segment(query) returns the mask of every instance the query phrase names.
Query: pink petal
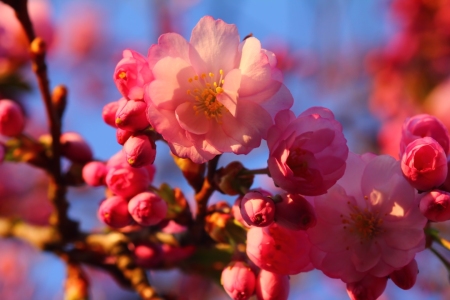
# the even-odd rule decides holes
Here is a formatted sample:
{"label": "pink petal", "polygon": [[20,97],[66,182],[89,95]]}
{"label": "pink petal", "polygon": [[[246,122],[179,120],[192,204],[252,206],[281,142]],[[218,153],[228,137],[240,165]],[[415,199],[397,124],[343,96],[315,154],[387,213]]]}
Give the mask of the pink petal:
{"label": "pink petal", "polygon": [[175,111],[175,115],[181,127],[186,130],[192,133],[197,134],[204,134],[209,131],[210,123],[211,121],[207,119],[204,115],[200,113],[196,114],[193,103],[191,102],[186,102],[181,104],[177,107]]}
{"label": "pink petal", "polygon": [[151,68],[160,60],[167,56],[172,57],[178,57],[182,59],[187,62],[189,62],[189,49],[190,45],[182,36],[176,33],[167,33],[161,35],[158,40],[158,44],[152,45],[148,52],[148,61]]}
{"label": "pink petal", "polygon": [[195,163],[199,164],[204,163],[210,160],[216,156],[216,154],[204,151],[194,147],[196,146],[191,146],[187,147],[171,143],[173,144],[169,144],[171,151],[178,156],[184,158],[189,158]]}
{"label": "pink petal", "polygon": [[234,69],[227,73],[225,78],[223,88],[224,92],[217,95],[217,99],[228,109],[232,116],[236,116],[236,108],[239,95],[238,91],[240,87],[241,77],[241,73],[239,69]]}
{"label": "pink petal", "polygon": [[236,26],[231,24],[227,24],[221,20],[214,20],[211,16],[206,16],[201,19],[194,28],[192,32],[190,42],[196,51],[190,51],[190,59],[198,74],[213,72],[213,73],[217,72],[221,69],[226,73],[228,72],[236,66],[236,58],[239,42],[239,35]]}
{"label": "pink petal", "polygon": [[367,242],[362,244],[358,243],[354,244],[353,248],[353,252],[351,258],[353,264],[358,272],[366,272],[375,266],[379,262],[381,255],[381,250],[378,244],[374,242]]}
{"label": "pink petal", "polygon": [[347,282],[354,282],[359,280],[363,278],[365,274],[357,271],[354,267],[351,261],[350,256],[351,255],[350,250],[346,250],[339,252],[328,253],[325,257],[322,262],[322,271],[328,276],[336,278],[341,278],[342,281]]}
{"label": "pink petal", "polygon": [[412,248],[417,246],[422,240],[424,236],[424,232],[423,229],[407,228],[402,229],[391,229],[387,231],[383,234],[383,238],[387,245],[393,248],[401,250],[408,250]]}

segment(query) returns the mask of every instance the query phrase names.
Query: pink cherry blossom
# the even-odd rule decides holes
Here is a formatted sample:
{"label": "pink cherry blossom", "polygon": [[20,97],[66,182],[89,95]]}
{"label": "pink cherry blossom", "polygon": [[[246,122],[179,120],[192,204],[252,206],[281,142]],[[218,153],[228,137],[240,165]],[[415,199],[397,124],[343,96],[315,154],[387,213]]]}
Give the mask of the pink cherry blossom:
{"label": "pink cherry blossom", "polygon": [[102,113],[102,117],[105,123],[113,127],[117,127],[116,124],[116,114],[120,106],[121,108],[127,100],[124,98],[122,98],[118,100],[107,104],[103,107]]}
{"label": "pink cherry blossom", "polygon": [[73,162],[84,163],[91,161],[93,157],[92,151],[89,145],[82,136],[77,133],[73,132],[67,132],[62,134],[60,138],[62,154]]}
{"label": "pink cherry blossom", "polygon": [[254,294],[256,277],[255,275],[249,266],[243,262],[239,261],[235,261],[230,263],[222,272],[221,277],[221,282],[225,290],[230,297],[235,300],[245,300],[250,298]]}
{"label": "pink cherry blossom", "polygon": [[[127,158],[125,152],[121,150],[122,151],[119,151],[115,154],[107,161],[106,166],[108,168],[108,172],[112,169],[118,169],[123,168],[128,169],[132,169],[127,161]],[[156,171],[156,169],[154,165],[147,165],[138,169],[142,171],[138,171],[140,174],[141,172],[144,177],[146,176],[143,174],[147,174],[148,178],[147,183],[148,181],[148,184],[152,182]]]}
{"label": "pink cherry blossom", "polygon": [[251,191],[245,194],[240,203],[241,213],[242,217],[247,224],[260,227],[264,227],[270,225],[274,221],[275,211],[275,205],[272,199],[268,197],[264,194],[258,191]]}
{"label": "pink cherry blossom", "polygon": [[149,173],[143,168],[133,168],[129,167],[119,167],[113,168],[109,170],[106,176],[106,184],[108,187],[114,194],[128,198],[132,197],[140,193],[145,191],[150,183]]}
{"label": "pink cherry blossom", "polygon": [[400,156],[405,152],[405,148],[409,145],[408,144],[419,138],[427,137],[431,137],[437,141],[442,147],[445,153],[448,154],[450,149],[449,150],[450,139],[449,132],[441,121],[434,116],[426,114],[420,114],[406,120],[403,125],[402,132],[402,138],[400,144]]}
{"label": "pink cherry blossom", "polygon": [[424,216],[430,220],[436,222],[441,222],[445,221],[450,220],[450,193],[438,190],[434,190],[422,195],[420,202],[420,209]]}
{"label": "pink cherry blossom", "polygon": [[127,49],[123,51],[123,59],[117,64],[113,78],[118,89],[125,98],[129,100],[142,100],[144,93],[144,86],[153,79],[152,72],[150,71],[147,59],[142,55],[135,51]]}
{"label": "pink cherry blossom", "polygon": [[270,128],[267,141],[270,152],[268,162],[270,173],[276,185],[290,193],[299,193],[305,195],[317,195],[324,194],[345,172],[345,163],[348,153],[348,149],[345,138],[342,132],[342,125],[334,119],[334,115],[330,110],[320,107],[312,107],[296,117],[290,110],[281,111],[275,118],[275,125]]}
{"label": "pink cherry blossom", "polygon": [[125,143],[123,149],[126,155],[127,162],[133,167],[137,168],[148,165],[153,164],[156,154],[156,147],[155,143],[151,140],[144,134],[131,136]]}
{"label": "pink cherry blossom", "polygon": [[267,271],[262,269],[259,273],[256,280],[256,294],[258,300],[287,300],[289,295],[290,288],[289,279],[289,275],[281,275]]}
{"label": "pink cherry blossom", "polygon": [[305,198],[298,194],[290,194],[282,193],[280,196],[282,200],[281,202],[277,202],[275,206],[275,215],[276,223],[286,228],[294,230],[305,230],[312,227],[316,224],[316,218],[313,206],[308,202]]}
{"label": "pink cherry blossom", "polygon": [[148,60],[155,79],[146,88],[144,100],[148,103],[147,116],[150,123],[168,142],[173,153],[180,157],[189,158],[196,163],[203,163],[224,152],[232,152],[236,154],[246,154],[260,145],[261,140],[266,138],[268,129],[273,123],[273,117],[278,111],[290,108],[293,102],[292,96],[283,83],[281,73],[276,67],[276,60],[274,54],[262,48],[260,42],[254,37],[247,38],[241,43],[236,26],[208,16],[202,18],[192,31],[190,43],[176,33],[163,34],[159,39],[158,44],[150,47]]}
{"label": "pink cherry blossom", "polygon": [[347,292],[351,300],[376,300],[384,291],[386,287],[387,283],[387,277],[378,277],[367,275],[364,278],[357,282],[349,283],[347,285]]}
{"label": "pink cherry blossom", "polygon": [[445,152],[437,141],[429,137],[416,139],[407,146],[401,160],[401,168],[406,179],[417,189],[423,191],[429,190],[442,184],[446,179],[448,170],[447,163],[447,158]]}
{"label": "pink cherry blossom", "polygon": [[21,108],[17,103],[11,100],[3,99],[0,102],[0,134],[5,136],[12,137],[19,135],[23,131],[25,124],[25,118]]}
{"label": "pink cherry blossom", "polygon": [[317,219],[317,225],[307,230],[308,235],[313,247],[310,253],[313,265],[324,272],[327,276],[340,279],[347,283],[354,283],[362,280],[367,275],[378,277],[384,277],[408,264],[414,257],[417,252],[422,251],[425,247],[424,227],[427,221],[418,208],[418,199],[415,189],[409,185],[402,175],[398,161],[388,156],[360,155],[350,154],[347,163],[347,169],[345,175],[324,195],[318,196],[313,198]]}
{"label": "pink cherry blossom", "polygon": [[116,137],[117,141],[120,145],[124,145],[128,139],[132,136],[133,132],[132,131],[122,130],[124,129],[117,128],[116,133]]}
{"label": "pink cherry blossom", "polygon": [[311,270],[309,255],[311,246],[305,231],[297,231],[288,229],[274,223],[267,227],[254,227],[249,230],[247,234],[247,246],[246,251],[248,256],[252,262],[262,269],[279,274],[290,275]]}
{"label": "pink cherry blossom", "polygon": [[398,287],[402,289],[407,290],[411,288],[415,285],[416,279],[419,272],[418,266],[416,261],[414,258],[411,262],[399,270],[397,270],[391,273],[389,277]]}
{"label": "pink cherry blossom", "polygon": [[133,220],[131,216],[128,212],[128,203],[126,199],[120,196],[114,196],[104,200],[100,205],[98,212],[99,219],[108,225],[115,228],[121,228],[131,224]]}
{"label": "pink cherry blossom", "polygon": [[116,115],[115,124],[118,128],[130,131],[136,131],[143,130],[149,126],[148,120],[147,122],[145,111],[146,105],[144,101],[129,100],[120,104],[117,110]]}
{"label": "pink cherry blossom", "polygon": [[144,192],[135,196],[129,201],[128,206],[128,210],[131,215],[135,221],[139,224],[144,226],[148,226],[155,225],[162,221],[166,216],[168,208],[167,203],[154,193],[148,192]]}
{"label": "pink cherry blossom", "polygon": [[105,184],[105,179],[107,172],[107,168],[104,163],[96,161],[93,161],[88,163],[83,167],[82,174],[83,179],[88,185],[95,186],[100,186]]}

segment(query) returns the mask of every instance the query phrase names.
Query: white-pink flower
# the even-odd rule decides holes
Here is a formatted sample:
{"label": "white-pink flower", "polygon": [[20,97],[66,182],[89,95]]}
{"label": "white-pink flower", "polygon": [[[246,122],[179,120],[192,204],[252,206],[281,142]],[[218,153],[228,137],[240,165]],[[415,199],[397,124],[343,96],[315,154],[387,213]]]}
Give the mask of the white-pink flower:
{"label": "white-pink flower", "polygon": [[416,253],[425,249],[425,235],[423,230],[427,220],[421,213],[418,206],[418,199],[415,189],[409,185],[402,175],[399,162],[389,156],[359,155],[350,154],[347,163],[346,174],[325,194],[314,198],[317,220],[316,226],[307,230],[313,248],[310,253],[313,265],[324,272],[329,277],[342,279],[346,284],[360,281],[367,275],[378,277],[385,277],[409,264],[414,258]]}
{"label": "white-pink flower", "polygon": [[197,163],[203,163],[224,152],[232,152],[238,154],[246,154],[260,145],[261,140],[266,138],[268,129],[273,123],[273,117],[278,111],[290,108],[293,102],[293,97],[282,82],[281,72],[275,67],[276,59],[273,53],[261,48],[260,42],[254,37],[247,38],[241,43],[236,26],[208,16],[201,19],[194,29],[189,42],[176,33],[165,34],[160,37],[158,43],[150,48],[148,58],[154,79],[146,88],[144,98],[147,103],[147,116],[150,123],[167,141],[173,153],[180,157],[188,158]]}

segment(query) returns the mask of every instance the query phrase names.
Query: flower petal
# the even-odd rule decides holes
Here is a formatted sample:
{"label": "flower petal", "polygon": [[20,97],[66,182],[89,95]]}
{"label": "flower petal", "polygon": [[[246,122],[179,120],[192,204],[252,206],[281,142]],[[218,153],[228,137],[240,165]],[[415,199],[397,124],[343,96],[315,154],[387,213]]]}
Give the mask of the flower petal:
{"label": "flower petal", "polygon": [[206,134],[209,130],[209,126],[211,121],[206,118],[203,114],[196,113],[193,103],[189,102],[184,102],[186,103],[181,104],[177,107],[175,111],[175,115],[181,127],[189,132],[196,134]]}
{"label": "flower petal", "polygon": [[148,53],[148,61],[151,68],[160,60],[167,56],[174,57],[179,57],[185,61],[189,62],[189,49],[190,45],[182,36],[176,33],[167,33],[161,35],[158,40],[158,44],[155,44],[150,47]]}

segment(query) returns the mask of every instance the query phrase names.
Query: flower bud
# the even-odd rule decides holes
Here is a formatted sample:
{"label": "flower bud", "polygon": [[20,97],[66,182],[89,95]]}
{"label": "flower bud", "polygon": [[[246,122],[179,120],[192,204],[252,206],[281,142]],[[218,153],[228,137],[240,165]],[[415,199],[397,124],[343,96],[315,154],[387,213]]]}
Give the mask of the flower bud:
{"label": "flower bud", "polygon": [[146,115],[146,103],[142,101],[128,100],[130,101],[123,102],[119,107],[116,114],[115,125],[119,128],[130,131],[139,131],[144,129],[149,126]]}
{"label": "flower bud", "polygon": [[156,154],[156,147],[155,143],[148,138],[144,133],[139,135],[131,136],[124,145],[123,149],[126,155],[127,162],[133,167],[138,168],[147,165],[153,164]]}
{"label": "flower bud", "polygon": [[144,268],[152,268],[158,265],[162,258],[162,254],[160,246],[155,244],[147,243],[141,243],[136,245],[133,252],[135,259],[136,264]]}
{"label": "flower bud", "polygon": [[400,155],[403,154],[408,144],[419,138],[430,137],[436,140],[441,146],[447,155],[449,151],[450,136],[446,128],[442,122],[434,116],[426,114],[421,114],[410,118],[403,124],[402,132],[402,136],[400,144]]}
{"label": "flower bud", "polygon": [[438,190],[434,190],[423,195],[420,201],[420,210],[425,217],[432,221],[437,222],[441,222],[445,221],[450,220],[450,193]]}
{"label": "flower bud", "polygon": [[281,275],[271,272],[262,269],[258,275],[256,281],[256,294],[258,300],[287,300],[289,295],[290,287],[289,280],[289,276],[285,275]]}
{"label": "flower bud", "polygon": [[439,144],[432,138],[426,137],[424,138],[416,139],[407,146],[401,160],[401,167],[405,177],[413,187],[421,191],[429,190],[442,184],[445,180],[447,176],[447,160],[445,152]]}
{"label": "flower bud", "polygon": [[258,191],[250,191],[242,198],[240,206],[241,208],[241,214],[243,218],[247,224],[260,227],[264,227],[270,225],[274,221],[275,211],[275,205],[272,199],[266,196]]}
{"label": "flower bud", "polygon": [[82,177],[83,179],[88,185],[93,186],[100,186],[105,184],[105,178],[107,173],[107,169],[104,163],[96,161],[94,161],[87,163],[83,168],[82,173]]}
{"label": "flower bud", "polygon": [[7,99],[2,99],[4,100],[0,100],[0,134],[10,137],[18,136],[23,130],[25,125],[25,118],[22,111],[21,107],[15,102]]}
{"label": "flower bud", "polygon": [[74,162],[80,163],[82,164],[88,162],[92,160],[93,156],[90,146],[87,143],[82,137],[82,136],[77,133],[73,132],[67,132],[62,134],[60,139],[61,145],[62,154],[70,160]]}
{"label": "flower bud", "polygon": [[375,277],[370,275],[366,275],[363,279],[357,282],[347,284],[347,292],[351,300],[376,300],[384,291],[386,287],[387,281],[387,277]]}
{"label": "flower bud", "polygon": [[137,223],[144,226],[148,226],[155,225],[162,221],[166,217],[167,211],[167,205],[165,201],[155,194],[150,192],[144,192],[135,196],[129,201],[128,206],[128,210],[129,212]]}
{"label": "flower bud", "polygon": [[121,228],[131,224],[133,222],[133,218],[131,216],[128,212],[128,203],[126,199],[120,196],[114,196],[104,200],[100,205],[98,212],[99,219],[111,227],[116,228]]}
{"label": "flower bud", "polygon": [[241,211],[240,205],[242,198],[242,196],[236,199],[233,205],[231,210],[233,215],[235,219],[246,227],[250,227],[245,221],[242,216]]}
{"label": "flower bud", "polygon": [[282,200],[281,202],[277,202],[275,206],[276,208],[275,215],[276,223],[286,228],[294,230],[305,230],[312,227],[316,224],[316,217],[315,212],[313,207],[305,198],[298,194],[287,194],[283,193],[281,196]]}
{"label": "flower bud", "polygon": [[217,172],[215,179],[219,188],[222,193],[229,195],[234,195],[243,194],[247,192],[253,183],[254,175],[252,174],[245,174],[245,169],[243,165],[239,161],[234,161],[229,164],[224,168],[220,168]]}
{"label": "flower bud", "polygon": [[399,270],[394,271],[390,275],[391,280],[400,288],[406,290],[410,289],[414,286],[416,281],[417,275],[419,272],[417,263],[415,259],[414,258],[411,262]]}
{"label": "flower bud", "polygon": [[134,196],[146,190],[150,182],[148,172],[143,168],[119,167],[117,168],[113,168],[109,170],[106,176],[106,184],[108,187],[114,194],[129,198]]}
{"label": "flower bud", "polygon": [[120,145],[124,145],[128,139],[132,136],[133,132],[132,131],[128,131],[123,129],[117,128],[116,133],[116,137],[117,141]]}
{"label": "flower bud", "polygon": [[111,102],[107,104],[103,107],[102,114],[103,119],[105,123],[113,127],[116,127],[116,122],[115,124],[117,109],[121,106],[127,101],[125,98],[122,98],[117,101]]}
{"label": "flower bud", "polygon": [[232,299],[237,300],[245,300],[249,298],[254,294],[255,288],[255,275],[249,266],[243,262],[239,261],[232,262],[222,271],[221,278],[221,282],[226,292]]}
{"label": "flower bud", "polygon": [[180,261],[184,260],[188,258],[195,253],[196,247],[193,245],[189,245],[184,247],[180,247],[174,246],[167,244],[162,244],[161,247],[163,264],[165,265],[172,266]]}

